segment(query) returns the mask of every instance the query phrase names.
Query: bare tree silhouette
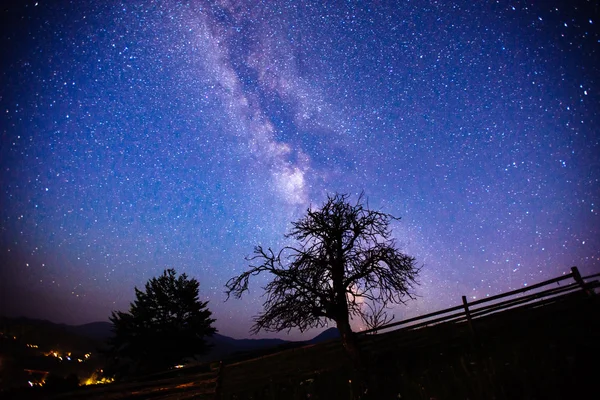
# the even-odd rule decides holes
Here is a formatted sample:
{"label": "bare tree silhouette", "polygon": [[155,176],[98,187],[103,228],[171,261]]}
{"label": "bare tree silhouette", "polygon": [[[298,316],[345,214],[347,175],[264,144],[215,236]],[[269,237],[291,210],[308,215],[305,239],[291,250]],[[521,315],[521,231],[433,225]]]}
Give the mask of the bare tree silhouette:
{"label": "bare tree silhouette", "polygon": [[[310,328],[325,326],[328,320],[334,320],[340,332],[342,343],[354,366],[353,393],[355,398],[366,398],[366,384],[362,356],[350,324],[351,317],[365,317],[369,311],[361,308],[361,304],[368,302],[384,307],[392,303],[403,303],[406,297],[412,298],[411,291],[419,271],[414,258],[402,253],[397,247],[389,225],[391,221],[400,219],[389,214],[368,209],[362,193],[355,204],[351,204],[345,194],[331,195],[320,209],[308,209],[305,216],[292,223],[292,228],[286,237],[297,240],[297,245],[286,246],[278,252],[258,246],[254,250],[254,254],[248,257],[249,269],[226,282],[226,294],[239,299],[248,288],[250,277],[266,272],[273,275],[273,280],[265,286],[266,300],[263,305],[264,310],[255,317],[252,332],[290,330],[295,327],[303,331]],[[372,316],[372,321],[378,324],[387,319],[387,314],[378,313]]]}
{"label": "bare tree silhouette", "polygon": [[365,304],[368,310],[362,310],[362,314],[361,316],[368,330],[373,330],[372,334],[376,334],[379,328],[388,324],[394,320],[394,315],[388,315],[386,310],[387,308],[383,305],[367,303],[363,303]]}

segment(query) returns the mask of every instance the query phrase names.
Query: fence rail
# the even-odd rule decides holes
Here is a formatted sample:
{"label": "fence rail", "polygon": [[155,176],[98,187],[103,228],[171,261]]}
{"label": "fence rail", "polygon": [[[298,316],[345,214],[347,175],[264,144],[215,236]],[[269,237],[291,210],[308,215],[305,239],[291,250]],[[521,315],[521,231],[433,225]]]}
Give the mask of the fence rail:
{"label": "fence rail", "polygon": [[[582,277],[577,267],[572,267],[570,273],[529,286],[500,294],[469,302],[466,297],[462,295],[462,304],[457,306],[373,328],[365,331],[357,332],[357,336],[376,333],[393,328],[397,330],[409,330],[442,323],[453,323],[467,321],[472,331],[472,320],[494,313],[509,309],[528,307],[536,307],[557,301],[564,297],[583,293],[589,296],[595,295],[595,289],[600,287],[600,282],[591,279],[600,277],[600,273]],[[557,283],[558,287],[547,288],[538,292],[523,294],[552,285]],[[567,280],[575,281],[562,286],[559,284]]]}

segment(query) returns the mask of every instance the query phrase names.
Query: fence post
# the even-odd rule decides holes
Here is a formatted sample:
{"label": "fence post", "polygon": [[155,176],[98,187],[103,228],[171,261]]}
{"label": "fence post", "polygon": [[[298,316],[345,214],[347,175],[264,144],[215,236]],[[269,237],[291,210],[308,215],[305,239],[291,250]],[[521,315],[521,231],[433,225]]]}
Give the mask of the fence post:
{"label": "fence post", "polygon": [[572,266],[571,270],[573,277],[577,284],[579,284],[584,292],[589,296],[591,296],[595,294],[592,290],[587,288],[586,284],[576,266]]}
{"label": "fence post", "polygon": [[471,315],[468,306],[468,304],[466,296],[463,295],[462,298],[463,305],[465,310],[466,318],[467,316],[468,325],[472,335],[474,335],[474,330],[473,328]]}

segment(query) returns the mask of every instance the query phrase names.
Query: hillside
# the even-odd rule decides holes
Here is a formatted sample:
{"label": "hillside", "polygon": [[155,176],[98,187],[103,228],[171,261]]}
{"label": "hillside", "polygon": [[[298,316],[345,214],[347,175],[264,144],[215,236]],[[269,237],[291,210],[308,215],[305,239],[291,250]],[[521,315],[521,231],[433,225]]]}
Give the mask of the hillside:
{"label": "hillside", "polygon": [[[568,398],[595,398],[594,369],[588,367],[588,361],[598,359],[600,348],[596,338],[600,335],[600,326],[597,317],[600,307],[600,298],[577,293],[533,307],[520,307],[474,319],[472,329],[467,322],[445,323],[414,329],[400,329],[376,335],[361,335],[360,344],[365,353],[374,398],[397,398],[421,400],[455,398],[511,400],[540,398],[556,400]],[[232,360],[221,365],[213,364],[211,369],[185,368],[141,381],[84,388],[54,398],[63,400],[96,399],[159,399],[166,400],[187,398],[214,399],[217,392],[220,399],[260,399],[319,398],[336,399],[349,398],[349,364],[339,340],[330,340],[317,344],[308,344],[247,360]]]}
{"label": "hillside", "polygon": [[[47,351],[57,349],[67,352],[81,353],[94,352],[105,346],[106,340],[112,336],[112,323],[102,321],[79,325],[57,324],[49,321],[25,318],[14,318],[0,317],[0,331],[10,337],[15,336],[25,343],[35,344]],[[212,346],[208,353],[197,357],[197,361],[204,362],[225,359],[244,359],[260,354],[266,354],[311,343],[313,344],[336,338],[340,335],[336,328],[330,328],[308,341],[293,342],[280,339],[235,339],[218,333],[211,337],[207,338],[207,342]]]}
{"label": "hillside", "polygon": [[[0,332],[7,337],[14,337],[23,342],[36,345],[40,348],[49,349],[59,349],[66,352],[90,352],[101,346],[104,339],[97,331],[91,332],[85,325],[79,326],[73,326],[62,324],[58,324],[45,320],[30,319],[22,317],[18,318],[0,317]],[[100,322],[99,324],[109,324]],[[105,325],[101,325],[105,329]]]}

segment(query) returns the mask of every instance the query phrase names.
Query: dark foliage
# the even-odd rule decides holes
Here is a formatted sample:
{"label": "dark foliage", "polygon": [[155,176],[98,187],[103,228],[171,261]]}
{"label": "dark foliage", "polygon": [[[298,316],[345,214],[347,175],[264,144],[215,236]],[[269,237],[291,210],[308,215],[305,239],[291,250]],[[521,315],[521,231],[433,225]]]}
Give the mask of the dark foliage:
{"label": "dark foliage", "polygon": [[207,308],[208,302],[203,302],[198,299],[199,285],[197,280],[188,278],[185,273],[177,277],[174,269],[166,269],[160,277],[151,279],[145,284],[145,292],[135,288],[136,299],[130,306],[129,312],[114,311],[110,319],[113,324],[114,336],[109,341],[110,348],[109,353],[113,362],[108,369],[112,375],[119,377],[161,371],[181,363],[187,358],[191,358],[208,350],[205,337],[213,335],[217,330],[211,325],[215,320],[211,318],[211,312]]}

